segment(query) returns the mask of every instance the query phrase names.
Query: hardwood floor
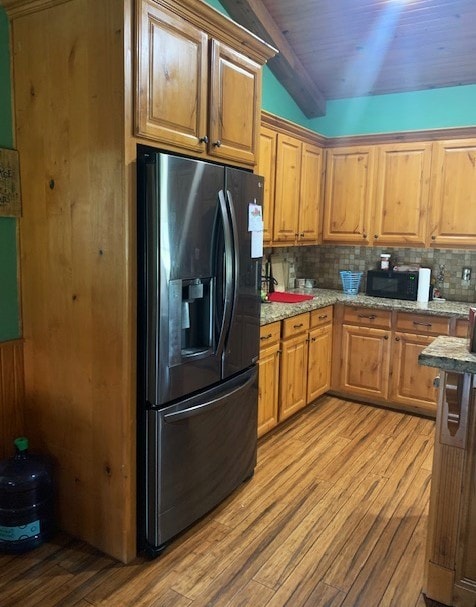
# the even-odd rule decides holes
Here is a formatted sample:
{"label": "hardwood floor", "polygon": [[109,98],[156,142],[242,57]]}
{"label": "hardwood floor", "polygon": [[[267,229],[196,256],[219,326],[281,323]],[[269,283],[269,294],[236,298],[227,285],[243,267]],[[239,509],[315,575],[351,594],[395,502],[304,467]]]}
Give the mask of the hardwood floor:
{"label": "hardwood floor", "polygon": [[258,451],[258,464],[254,476],[214,511],[176,540],[157,561],[139,560],[124,566],[84,544],[61,534],[53,541],[23,556],[0,556],[0,606],[5,607],[101,606],[114,607],[192,607],[214,606],[241,607],[346,607],[367,606],[424,607],[425,601],[421,594],[434,427],[433,421],[363,405],[325,396],[260,441]]}

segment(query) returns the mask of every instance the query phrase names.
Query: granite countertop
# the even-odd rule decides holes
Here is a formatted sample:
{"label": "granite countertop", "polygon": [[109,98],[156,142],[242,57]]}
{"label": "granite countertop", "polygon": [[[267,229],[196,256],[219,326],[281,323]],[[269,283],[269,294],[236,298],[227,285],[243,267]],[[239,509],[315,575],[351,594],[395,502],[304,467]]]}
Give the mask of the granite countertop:
{"label": "granite countertop", "polygon": [[438,368],[447,371],[461,373],[469,373],[476,374],[476,354],[468,352],[468,339],[462,338],[442,336],[437,336],[435,340],[422,351],[419,356],[419,362],[421,365]]}
{"label": "granite countertop", "polygon": [[470,306],[476,306],[476,304],[450,301],[440,302],[434,301],[423,304],[413,301],[372,297],[362,294],[353,296],[344,294],[342,291],[326,289],[291,289],[287,292],[313,295],[313,299],[297,303],[263,303],[261,307],[261,326],[305,312],[342,302],[348,305],[391,310],[395,310],[432,315],[442,315],[460,318],[468,318]]}

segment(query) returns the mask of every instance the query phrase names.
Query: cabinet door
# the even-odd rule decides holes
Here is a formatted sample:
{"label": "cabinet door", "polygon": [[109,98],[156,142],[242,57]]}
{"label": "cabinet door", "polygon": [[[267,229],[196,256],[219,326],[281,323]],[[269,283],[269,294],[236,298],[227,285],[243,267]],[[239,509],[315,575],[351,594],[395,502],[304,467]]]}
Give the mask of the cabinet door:
{"label": "cabinet door", "polygon": [[327,150],[325,199],[324,204],[323,240],[329,242],[337,242],[353,244],[369,244],[371,208],[373,196],[374,164],[375,148],[368,147],[346,147]]}
{"label": "cabinet door", "polygon": [[308,404],[330,389],[332,348],[332,325],[312,329],[309,333],[308,362],[307,400]]}
{"label": "cabinet door", "polygon": [[138,48],[136,72],[136,134],[148,138],[185,148],[195,152],[205,152],[205,144],[199,140],[206,135],[208,36],[183,19],[160,7],[152,0],[141,0],[138,6]]}
{"label": "cabinet door", "polygon": [[260,134],[259,155],[257,169],[257,173],[264,177],[263,216],[264,226],[263,237],[265,243],[269,243],[272,239],[274,216],[275,184],[277,132],[262,126]]}
{"label": "cabinet door", "polygon": [[300,199],[298,229],[298,238],[299,242],[317,242],[319,235],[319,224],[322,165],[322,149],[307,143],[303,143],[302,148],[301,166]]}
{"label": "cabinet door", "polygon": [[278,421],[278,397],[279,375],[279,341],[269,347],[261,349],[258,363],[259,369],[258,415],[258,438],[277,425]]}
{"label": "cabinet door", "polygon": [[387,398],[388,392],[390,338],[391,332],[387,330],[346,325],[342,326],[342,348],[341,389],[358,395],[382,398]]}
{"label": "cabinet door", "polygon": [[276,180],[274,227],[273,232],[273,241],[279,243],[294,242],[297,238],[301,167],[301,154],[302,142],[292,137],[279,133],[277,145]]}
{"label": "cabinet door", "polygon": [[476,246],[476,139],[441,141],[434,144],[432,171],[432,190],[431,195],[432,205],[429,230],[430,236],[429,244],[433,246],[447,245],[456,246]]}
{"label": "cabinet door", "polygon": [[433,341],[434,337],[422,335],[396,332],[394,336],[392,356],[392,382],[391,399],[396,402],[412,406],[415,411],[436,416],[437,391],[433,384],[435,378],[438,374],[438,370],[433,368],[419,365],[418,357],[422,350]]}
{"label": "cabinet door", "polygon": [[431,159],[431,153],[432,147],[430,143],[408,143],[404,144],[382,145],[378,147],[378,170],[372,238],[375,244],[411,244],[417,246],[425,246],[427,217],[429,198]]}
{"label": "cabinet door", "polygon": [[281,342],[282,355],[281,360],[280,375],[279,420],[282,421],[306,405],[307,356],[308,349],[307,345],[307,332],[298,336]]}
{"label": "cabinet door", "polygon": [[224,159],[233,160],[254,165],[257,152],[259,138],[261,90],[261,77],[260,66],[243,55],[220,42],[213,40],[212,44],[210,101],[209,112],[209,127],[210,139],[208,144],[209,154]]}

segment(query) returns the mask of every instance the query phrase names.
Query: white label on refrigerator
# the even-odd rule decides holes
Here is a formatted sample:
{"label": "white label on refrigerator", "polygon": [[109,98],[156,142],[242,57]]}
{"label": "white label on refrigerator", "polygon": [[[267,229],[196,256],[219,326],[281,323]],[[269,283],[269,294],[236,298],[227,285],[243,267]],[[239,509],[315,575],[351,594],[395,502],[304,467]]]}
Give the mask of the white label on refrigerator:
{"label": "white label on refrigerator", "polygon": [[262,207],[254,203],[249,203],[248,220],[248,231],[255,232],[263,231]]}
{"label": "white label on refrigerator", "polygon": [[263,231],[262,230],[258,231],[251,231],[251,258],[258,258],[263,256]]}

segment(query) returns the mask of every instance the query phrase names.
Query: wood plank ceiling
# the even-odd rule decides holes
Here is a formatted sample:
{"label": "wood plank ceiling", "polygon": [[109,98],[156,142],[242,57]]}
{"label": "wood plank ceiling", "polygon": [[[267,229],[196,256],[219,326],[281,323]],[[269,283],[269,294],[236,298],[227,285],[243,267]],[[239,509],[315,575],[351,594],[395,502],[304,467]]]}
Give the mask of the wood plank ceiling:
{"label": "wood plank ceiling", "polygon": [[476,0],[220,0],[231,17],[278,48],[282,54],[269,62],[269,65],[308,117],[325,114],[325,100],[421,90],[476,83]]}

